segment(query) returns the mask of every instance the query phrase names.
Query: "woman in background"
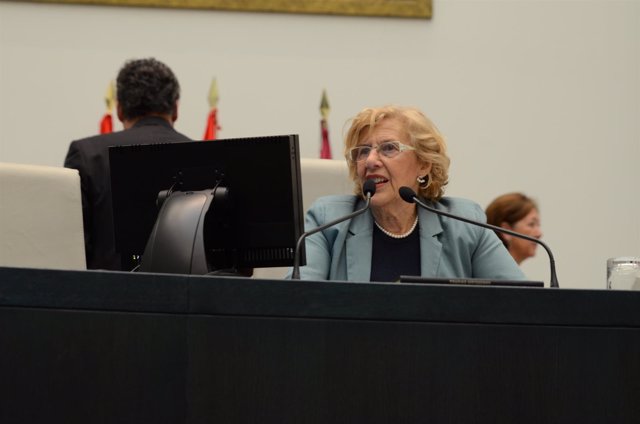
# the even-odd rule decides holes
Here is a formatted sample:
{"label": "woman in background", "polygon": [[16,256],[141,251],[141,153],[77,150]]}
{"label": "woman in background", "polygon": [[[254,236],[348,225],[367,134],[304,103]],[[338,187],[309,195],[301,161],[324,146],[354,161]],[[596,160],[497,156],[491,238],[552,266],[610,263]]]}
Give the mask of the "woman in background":
{"label": "woman in background", "polygon": [[[514,231],[535,238],[540,239],[542,236],[539,212],[536,202],[522,193],[515,192],[502,195],[493,200],[486,209],[487,221],[490,224]],[[536,243],[515,237],[507,234],[496,232],[516,262],[520,264],[526,259],[535,256],[535,252],[538,245]]]}

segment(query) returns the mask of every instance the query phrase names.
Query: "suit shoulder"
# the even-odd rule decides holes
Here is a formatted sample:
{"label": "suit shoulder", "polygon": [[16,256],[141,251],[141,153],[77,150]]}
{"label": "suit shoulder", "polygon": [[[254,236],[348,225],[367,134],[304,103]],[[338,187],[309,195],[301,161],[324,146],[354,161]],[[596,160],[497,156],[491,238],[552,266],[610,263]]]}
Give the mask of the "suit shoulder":
{"label": "suit shoulder", "polygon": [[[331,195],[317,198],[311,205],[306,214],[306,224],[307,228],[317,227],[345,216],[353,212],[357,201],[358,197],[354,195]],[[333,231],[337,231],[340,227],[333,227],[324,231],[326,236]]]}
{"label": "suit shoulder", "polygon": [[96,144],[101,144],[113,142],[120,139],[122,131],[106,134],[100,134],[74,140],[71,144],[80,147],[88,146]]}
{"label": "suit shoulder", "polygon": [[107,134],[96,135],[76,140],[71,143],[72,146],[80,150],[107,150],[109,146],[116,146],[136,144],[149,144],[179,142],[187,142],[193,140],[171,128],[145,126],[143,127],[136,127]]}
{"label": "suit shoulder", "polygon": [[353,207],[358,199],[358,197],[354,195],[330,195],[324,196],[318,198],[312,203],[311,208],[332,208],[341,209],[346,208]]}
{"label": "suit shoulder", "polygon": [[354,195],[330,195],[317,198],[311,205],[309,208],[308,213],[313,216],[322,217],[321,220],[328,221],[338,217],[346,215],[354,211],[355,205],[358,199],[358,197]]}
{"label": "suit shoulder", "polygon": [[484,212],[478,203],[468,199],[456,197],[444,197],[439,200],[438,204],[444,207],[439,209],[443,209],[452,213],[464,216],[484,217]]}

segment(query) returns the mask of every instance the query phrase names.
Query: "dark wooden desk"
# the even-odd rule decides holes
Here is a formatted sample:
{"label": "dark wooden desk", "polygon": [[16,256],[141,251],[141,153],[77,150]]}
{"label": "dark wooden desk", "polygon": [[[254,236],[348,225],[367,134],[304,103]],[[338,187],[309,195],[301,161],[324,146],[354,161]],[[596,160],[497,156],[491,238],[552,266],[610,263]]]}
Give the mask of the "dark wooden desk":
{"label": "dark wooden desk", "polygon": [[557,289],[278,281],[90,271],[82,272],[0,268],[0,423],[563,423],[640,423],[640,292]]}

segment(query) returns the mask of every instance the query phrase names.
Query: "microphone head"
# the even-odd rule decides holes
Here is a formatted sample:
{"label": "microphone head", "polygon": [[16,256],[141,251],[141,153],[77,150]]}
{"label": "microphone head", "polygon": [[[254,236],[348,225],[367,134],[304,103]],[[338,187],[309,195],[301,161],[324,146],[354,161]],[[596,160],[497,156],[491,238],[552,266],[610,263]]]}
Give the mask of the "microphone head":
{"label": "microphone head", "polygon": [[405,201],[409,203],[413,203],[415,202],[414,197],[416,197],[416,193],[411,188],[404,186],[399,188],[399,193],[401,198]]}
{"label": "microphone head", "polygon": [[370,179],[366,179],[364,183],[362,189],[363,193],[365,197],[369,196],[371,197],[375,194],[376,190],[376,186],[374,181]]}

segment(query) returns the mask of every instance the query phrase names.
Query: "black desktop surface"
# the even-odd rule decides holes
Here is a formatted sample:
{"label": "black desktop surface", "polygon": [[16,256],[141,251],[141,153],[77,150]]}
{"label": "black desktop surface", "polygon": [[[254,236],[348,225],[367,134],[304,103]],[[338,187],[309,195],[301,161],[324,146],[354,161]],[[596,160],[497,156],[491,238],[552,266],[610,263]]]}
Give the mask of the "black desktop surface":
{"label": "black desktop surface", "polygon": [[185,423],[355,423],[542,423],[637,423],[640,370],[640,292],[466,285],[295,281],[98,271],[64,271],[0,268],[0,390],[2,423]]}
{"label": "black desktop surface", "polygon": [[467,322],[541,324],[551,325],[640,326],[640,314],[636,308],[640,293],[606,290],[565,289],[439,284],[361,283],[338,281],[311,281],[271,280],[236,277],[218,277],[106,271],[71,271],[0,267],[0,306],[27,307],[184,314],[192,313],[264,316],[353,319],[387,319],[411,321]]}

